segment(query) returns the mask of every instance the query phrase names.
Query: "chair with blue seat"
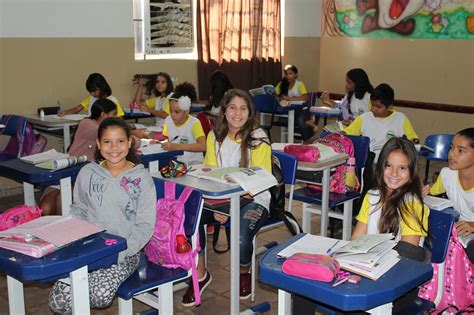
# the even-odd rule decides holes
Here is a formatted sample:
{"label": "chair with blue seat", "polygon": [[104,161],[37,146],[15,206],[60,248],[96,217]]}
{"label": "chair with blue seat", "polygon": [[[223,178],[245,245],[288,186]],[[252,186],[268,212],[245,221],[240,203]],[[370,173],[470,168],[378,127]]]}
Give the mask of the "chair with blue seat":
{"label": "chair with blue seat", "polygon": [[[134,298],[152,307],[159,310],[159,314],[173,314],[173,284],[187,278],[191,275],[191,270],[165,268],[148,261],[143,252],[140,257],[139,267],[119,288],[117,292],[119,299],[119,314],[133,314],[133,298]],[[191,240],[192,248],[196,248],[198,241],[198,226],[202,210],[203,201],[201,192],[194,189],[185,204],[185,217],[184,228],[187,238]],[[164,197],[164,186],[165,180],[153,177],[155,185],[158,199]],[[184,185],[176,184],[176,196],[179,196],[185,187]]]}
{"label": "chair with blue seat", "polygon": [[428,136],[425,140],[424,145],[432,149],[434,151],[426,150],[422,149],[419,153],[420,156],[426,159],[425,177],[424,180],[426,182],[429,176],[429,171],[430,161],[448,161],[448,155],[450,148],[451,143],[454,136],[453,134],[434,134]]}
{"label": "chair with blue seat", "polygon": [[261,95],[257,95],[252,98],[252,101],[256,112],[270,115],[270,119],[269,123],[263,123],[263,117],[261,117],[260,123],[260,127],[265,130],[266,130],[269,138],[271,141],[271,129],[274,124],[274,119],[278,104],[278,101],[275,96],[267,94],[263,94]]}
{"label": "chair with blue seat", "polygon": [[[272,151],[272,153],[279,161],[282,172],[284,185],[290,185],[290,190],[287,194],[288,202],[287,212],[288,210],[291,214],[293,196],[296,179],[297,159],[293,156],[283,152],[277,151]],[[273,242],[265,245],[260,248],[256,248],[256,240],[257,236],[255,236],[253,240],[253,247],[254,249],[251,262],[252,278],[252,291],[251,300],[254,301],[255,299],[256,274],[255,269],[256,263],[256,255],[262,254],[268,249],[277,245],[277,243]],[[283,220],[277,218],[269,217],[259,231],[259,233],[280,225],[284,224]],[[295,226],[295,230],[299,231],[299,226]]]}
{"label": "chair with blue seat", "polygon": [[[345,194],[333,193],[329,193],[329,217],[339,219],[343,221],[342,239],[346,240],[350,239],[352,227],[352,217],[353,201],[361,197],[359,192],[352,191]],[[302,213],[302,221],[303,231],[309,233],[311,232],[311,214],[321,214],[322,194],[323,192],[307,188],[302,188],[294,191],[293,199],[303,202]],[[360,181],[368,155],[370,139],[364,136],[347,136],[352,140],[354,147],[354,155],[356,162],[357,173]],[[343,213],[339,212],[335,208],[343,203]],[[313,207],[310,205],[317,205],[318,207]]]}
{"label": "chair with blue seat", "polygon": [[437,284],[438,291],[434,302],[429,301],[419,297],[410,305],[394,314],[424,314],[428,311],[436,308],[436,306],[441,300],[443,290],[444,274],[444,265],[452,229],[454,224],[454,218],[451,214],[442,212],[442,211],[431,210],[428,219],[428,232],[430,239],[425,241],[425,246],[431,249],[431,262],[439,265],[438,274],[438,286]]}

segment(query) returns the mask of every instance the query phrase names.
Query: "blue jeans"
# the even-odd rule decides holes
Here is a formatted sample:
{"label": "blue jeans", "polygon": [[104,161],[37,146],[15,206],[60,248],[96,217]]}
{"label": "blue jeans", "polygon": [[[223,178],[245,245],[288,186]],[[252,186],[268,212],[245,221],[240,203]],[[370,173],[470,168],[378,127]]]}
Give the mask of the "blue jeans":
{"label": "blue jeans", "polygon": [[[268,211],[261,205],[251,201],[250,203],[241,208],[240,215],[240,265],[244,267],[249,266],[251,263],[253,248],[253,239],[268,217]],[[199,229],[200,245],[202,251],[206,246],[206,241],[204,225],[215,222],[212,211],[203,210],[200,223]]]}

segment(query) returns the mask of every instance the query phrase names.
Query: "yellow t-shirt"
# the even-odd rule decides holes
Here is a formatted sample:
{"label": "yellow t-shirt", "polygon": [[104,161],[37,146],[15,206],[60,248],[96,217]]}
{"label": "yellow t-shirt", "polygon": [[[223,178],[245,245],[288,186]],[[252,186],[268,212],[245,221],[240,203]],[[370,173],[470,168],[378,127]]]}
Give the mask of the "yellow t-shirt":
{"label": "yellow t-shirt", "polygon": [[[378,191],[371,190],[366,195],[364,199],[359,213],[356,219],[359,221],[368,225],[368,234],[375,234],[379,233],[378,229],[378,225],[381,213],[380,206],[377,204],[379,199]],[[407,218],[407,224],[404,220],[400,219],[400,236],[417,235],[424,237],[427,235],[417,223],[413,216],[409,215]],[[428,224],[429,208],[418,200],[412,199],[411,201],[407,201],[407,205],[417,218],[421,220],[423,207],[425,211],[422,223],[426,231],[428,230]]]}
{"label": "yellow t-shirt", "polygon": [[[163,111],[170,115],[170,109],[169,98],[167,97],[153,97],[146,100],[145,103],[149,108]],[[163,107],[159,106],[155,106],[157,105],[157,100],[158,102],[162,101]]]}
{"label": "yellow t-shirt", "polygon": [[[81,101],[81,105],[83,106],[84,110],[88,112],[89,116],[90,114],[90,108],[88,108],[94,104],[94,102],[99,98],[94,97],[91,95],[89,95]],[[108,96],[107,98],[115,103],[117,107],[117,116],[120,117],[124,116],[124,112],[117,98],[111,95],[112,96]]]}
{"label": "yellow t-shirt", "polygon": [[[294,86],[288,89],[288,96],[293,97],[301,96],[307,94],[307,91],[305,86],[303,82],[299,80],[296,80]],[[278,95],[280,95],[281,91],[281,82],[277,84],[277,85],[275,88],[275,93]]]}

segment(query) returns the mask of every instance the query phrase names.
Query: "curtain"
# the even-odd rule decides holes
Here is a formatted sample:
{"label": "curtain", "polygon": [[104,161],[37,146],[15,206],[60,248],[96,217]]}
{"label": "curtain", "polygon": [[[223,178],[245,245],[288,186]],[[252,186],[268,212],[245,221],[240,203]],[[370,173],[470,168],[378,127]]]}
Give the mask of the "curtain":
{"label": "curtain", "polygon": [[280,6],[280,0],[198,0],[197,10],[198,14],[197,26],[198,65],[199,99],[206,99],[209,95],[209,78],[213,71],[218,69],[226,73],[231,80],[234,87],[246,90],[266,84],[275,84],[282,78],[281,59]]}

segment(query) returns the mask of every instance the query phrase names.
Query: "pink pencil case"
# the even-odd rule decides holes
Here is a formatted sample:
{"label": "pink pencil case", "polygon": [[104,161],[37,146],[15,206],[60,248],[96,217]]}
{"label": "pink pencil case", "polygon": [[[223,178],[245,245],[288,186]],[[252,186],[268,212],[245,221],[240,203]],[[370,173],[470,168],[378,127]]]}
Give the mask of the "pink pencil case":
{"label": "pink pencil case", "polygon": [[296,157],[298,161],[307,162],[316,162],[319,160],[320,156],[320,152],[318,148],[314,146],[304,145],[297,145],[291,144],[293,145],[286,145],[284,148],[284,152],[294,156]]}
{"label": "pink pencil case", "polygon": [[326,282],[331,282],[340,270],[339,263],[332,257],[326,255],[302,253],[296,253],[286,259],[282,266],[282,271],[286,274],[309,279]]}
{"label": "pink pencil case", "polygon": [[4,212],[0,215],[0,231],[6,230],[17,226],[30,221],[37,218],[41,216],[42,210],[37,206],[21,205],[9,209]]}

